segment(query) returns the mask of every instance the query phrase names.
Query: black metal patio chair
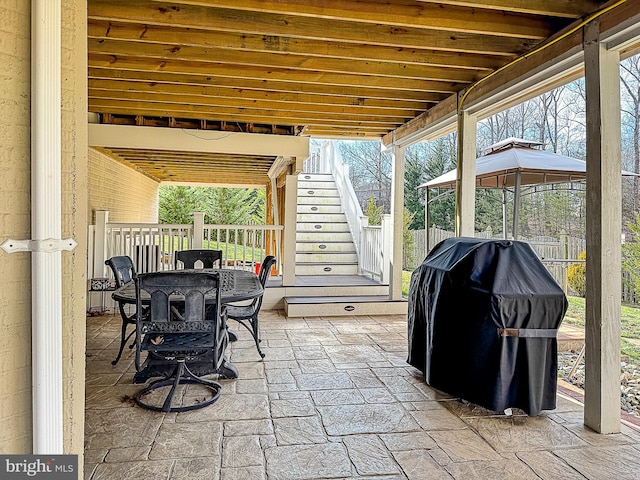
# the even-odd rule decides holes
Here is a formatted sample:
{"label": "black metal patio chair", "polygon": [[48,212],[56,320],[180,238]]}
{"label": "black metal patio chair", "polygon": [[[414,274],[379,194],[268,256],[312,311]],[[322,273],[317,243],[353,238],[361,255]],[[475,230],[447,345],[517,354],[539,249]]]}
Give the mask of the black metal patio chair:
{"label": "black metal patio chair", "polygon": [[[227,307],[227,314],[228,318],[236,321],[244,326],[253,336],[257,350],[262,359],[265,355],[260,348],[259,323],[258,317],[262,302],[264,293],[253,300],[250,304],[244,305],[239,305],[229,304]],[[258,276],[264,289],[273,265],[277,260],[275,256],[268,256],[262,261]]]}
{"label": "black metal patio chair", "polygon": [[175,252],[175,267],[177,270],[180,262],[183,269],[194,269],[197,262],[199,261],[203,264],[202,268],[214,268],[215,264],[220,268],[222,261],[222,250],[215,250],[206,249],[202,250],[183,250]]}
{"label": "black metal patio chair", "polygon": [[[165,377],[152,382],[134,396],[135,402],[145,409],[166,412],[180,412],[202,408],[215,402],[219,397],[222,387],[218,382],[203,378],[194,373],[197,365],[205,364],[207,373],[218,371],[224,361],[224,352],[228,342],[224,307],[221,306],[220,283],[218,274],[162,272],[158,273],[141,274],[135,279],[138,310],[142,307],[142,291],[150,296],[149,315],[137,318],[136,352],[135,365],[138,373],[152,361],[167,366]],[[177,388],[187,384],[200,385],[209,390],[209,398],[191,395],[176,395],[176,405],[172,405]],[[180,303],[182,315],[180,320],[172,313],[172,308],[176,303]],[[170,388],[166,395],[158,390],[165,387]],[[147,351],[147,357],[143,363],[142,356]],[[158,396],[165,399],[158,402]]]}
{"label": "black metal patio chair", "polygon": [[[132,259],[127,256],[113,256],[104,262],[111,268],[115,279],[116,289],[131,281],[136,277],[136,271]],[[130,325],[135,325],[136,312],[129,313],[124,303],[118,301],[119,310],[122,318],[121,335],[121,339],[118,353],[116,357],[111,363],[115,366],[120,359],[125,345],[135,332],[135,327],[127,335],[127,327]],[[133,349],[134,342],[128,347]]]}

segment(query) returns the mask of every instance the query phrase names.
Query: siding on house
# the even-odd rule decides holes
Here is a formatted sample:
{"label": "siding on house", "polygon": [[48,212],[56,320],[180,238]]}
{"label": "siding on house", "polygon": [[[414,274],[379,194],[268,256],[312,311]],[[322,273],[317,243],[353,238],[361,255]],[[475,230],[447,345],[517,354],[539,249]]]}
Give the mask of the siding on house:
{"label": "siding on house", "polygon": [[158,192],[159,182],[152,179],[94,149],[89,148],[89,177],[88,210],[90,217],[90,223],[94,224],[95,210],[109,210],[109,222],[126,223],[155,223],[158,219]]}

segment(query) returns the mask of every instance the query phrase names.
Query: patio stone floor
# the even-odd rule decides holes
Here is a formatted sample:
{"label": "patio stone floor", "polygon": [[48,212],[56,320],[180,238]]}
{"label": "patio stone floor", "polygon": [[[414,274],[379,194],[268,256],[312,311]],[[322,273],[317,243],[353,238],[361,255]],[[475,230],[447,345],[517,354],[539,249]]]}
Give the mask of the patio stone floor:
{"label": "patio stone floor", "polygon": [[239,379],[222,381],[223,393],[216,403],[198,411],[165,414],[142,410],[128,399],[143,386],[131,384],[134,371],[132,350],[127,350],[117,366],[110,365],[117,351],[120,316],[87,317],[87,359],[85,447],[85,479],[249,480],[344,479],[376,480],[427,479],[640,479],[640,433],[624,424],[620,435],[599,435],[582,426],[582,405],[560,394],[557,409],[536,417],[499,415],[452,398],[427,386],[419,372],[406,364],[406,316],[396,316],[287,319],[281,311],[265,311],[260,314],[265,359],[261,362],[248,332],[232,321],[230,325],[241,337],[229,348],[229,358],[239,369]]}

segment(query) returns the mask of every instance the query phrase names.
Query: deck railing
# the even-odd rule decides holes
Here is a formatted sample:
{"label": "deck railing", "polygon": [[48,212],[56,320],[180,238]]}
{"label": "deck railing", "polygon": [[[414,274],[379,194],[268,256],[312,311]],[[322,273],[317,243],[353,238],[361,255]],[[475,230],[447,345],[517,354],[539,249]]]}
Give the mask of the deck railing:
{"label": "deck railing", "polygon": [[360,270],[383,283],[388,283],[390,275],[390,259],[387,257],[391,255],[391,215],[383,215],[381,226],[369,226],[367,217],[363,218],[364,222],[362,230],[359,261]]}
{"label": "deck railing", "polygon": [[[92,267],[88,273],[90,278],[110,276],[110,272],[104,265],[104,260],[113,256],[126,255],[131,257],[138,273],[173,270],[176,251],[190,249],[214,249],[222,251],[222,267],[255,270],[264,257],[278,251],[284,227],[276,225],[214,225],[198,224],[204,216],[196,213],[193,224],[107,223],[90,227],[89,236],[91,240],[93,259]],[[99,239],[100,232],[104,232],[104,239]]]}

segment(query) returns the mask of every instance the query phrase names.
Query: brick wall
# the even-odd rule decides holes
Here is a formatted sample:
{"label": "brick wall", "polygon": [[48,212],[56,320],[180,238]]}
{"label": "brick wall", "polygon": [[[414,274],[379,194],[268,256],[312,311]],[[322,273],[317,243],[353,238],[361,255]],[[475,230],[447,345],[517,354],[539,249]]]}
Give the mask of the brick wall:
{"label": "brick wall", "polygon": [[124,223],[157,222],[158,214],[158,182],[94,149],[89,149],[89,183],[88,200],[89,222],[94,224],[94,211],[99,210],[109,210],[109,222]]}
{"label": "brick wall", "polygon": [[[63,0],[62,57],[62,238],[72,237],[79,243],[75,251],[62,253],[63,296],[62,307],[64,453],[83,454],[84,439],[84,394],[86,327],[85,305],[86,273],[87,187],[86,0]],[[30,47],[30,2],[25,0],[5,0],[0,11],[0,60],[3,71],[0,80],[0,101],[2,105],[0,120],[0,159],[2,170],[0,177],[0,242],[6,238],[31,239],[30,186],[31,182],[30,160]],[[32,452],[31,387],[31,263],[29,253],[8,254],[0,251],[0,367],[0,452],[7,454],[23,454]]]}
{"label": "brick wall", "polygon": [[[0,177],[0,242],[7,238],[30,239],[30,16],[29,1],[14,0],[3,3],[0,19],[0,62],[2,69],[0,84],[0,101],[2,108],[0,119],[0,159],[2,170]],[[31,306],[30,255],[25,253],[7,254],[0,250],[0,333],[0,383],[2,387],[0,394],[0,452],[7,454],[29,452],[31,448]]]}
{"label": "brick wall", "polygon": [[81,479],[84,447],[85,356],[86,338],[86,312],[85,308],[87,259],[87,162],[88,140],[87,117],[87,57],[86,0],[62,0],[62,75],[61,79],[62,103],[62,238],[74,238],[78,244],[74,252],[62,252],[62,262],[63,382],[64,453],[80,455],[79,474]]}

